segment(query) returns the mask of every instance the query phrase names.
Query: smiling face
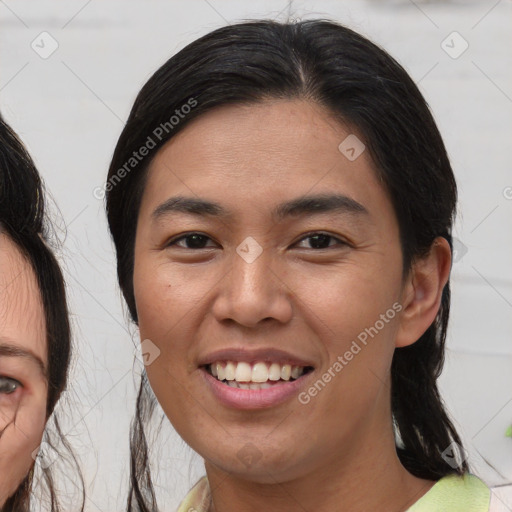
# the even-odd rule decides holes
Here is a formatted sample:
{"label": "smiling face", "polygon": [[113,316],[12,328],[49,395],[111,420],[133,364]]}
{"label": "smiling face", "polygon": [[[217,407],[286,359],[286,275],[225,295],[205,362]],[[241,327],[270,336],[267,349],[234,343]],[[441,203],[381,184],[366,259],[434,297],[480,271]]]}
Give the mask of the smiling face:
{"label": "smiling face", "polygon": [[[400,322],[399,312],[404,294],[398,224],[389,197],[377,178],[367,151],[351,162],[337,147],[353,132],[333,120],[322,108],[309,102],[276,100],[245,106],[223,106],[196,119],[161,149],[151,164],[139,213],[135,247],[134,288],[141,338],[148,357],[147,373],[152,387],[168,418],[185,441],[214,467],[262,482],[287,481],[341,460],[359,457],[390,436],[389,371]],[[202,206],[197,201],[207,201],[216,205]]]}
{"label": "smiling face", "polygon": [[28,472],[33,463],[32,453],[40,444],[46,420],[47,381],[43,371],[47,364],[45,316],[37,281],[32,268],[9,237],[0,232],[0,507],[17,488]]}

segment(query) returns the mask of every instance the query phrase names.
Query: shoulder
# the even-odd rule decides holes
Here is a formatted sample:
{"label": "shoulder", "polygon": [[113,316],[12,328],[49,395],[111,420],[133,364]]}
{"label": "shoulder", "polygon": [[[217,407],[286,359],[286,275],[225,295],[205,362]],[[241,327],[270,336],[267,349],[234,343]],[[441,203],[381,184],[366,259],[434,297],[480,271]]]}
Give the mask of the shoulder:
{"label": "shoulder", "polygon": [[[491,492],[484,482],[477,477],[468,473],[463,476],[451,475],[442,478],[419,500],[406,511],[409,512],[445,512],[449,506],[450,512],[488,512]],[[210,491],[206,475],[193,486],[179,506],[177,512],[207,512],[210,504]]]}
{"label": "shoulder", "polygon": [[207,478],[204,475],[192,488],[188,493],[178,508],[177,512],[208,512],[210,501],[210,491]]}
{"label": "shoulder", "polygon": [[406,512],[443,512],[449,507],[450,512],[489,512],[490,490],[484,482],[474,475],[468,473],[462,476],[456,475],[449,475],[442,478],[423,496],[413,505]]}

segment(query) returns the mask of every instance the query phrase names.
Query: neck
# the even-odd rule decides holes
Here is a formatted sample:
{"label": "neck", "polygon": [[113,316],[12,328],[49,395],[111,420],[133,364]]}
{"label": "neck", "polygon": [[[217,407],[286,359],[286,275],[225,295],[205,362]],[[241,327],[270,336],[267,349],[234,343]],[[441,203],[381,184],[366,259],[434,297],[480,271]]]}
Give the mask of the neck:
{"label": "neck", "polygon": [[272,478],[273,482],[264,484],[252,481],[249,476],[241,477],[233,473],[229,473],[205,461],[205,467],[212,495],[212,502],[209,512],[253,512],[263,510],[278,510],[282,512],[295,512],[299,510],[315,510],[315,512],[326,512],[334,510],[341,512],[365,512],[369,510],[392,510],[397,512],[406,510],[430,489],[435,482],[414,477],[401,464],[396,453],[394,436],[391,425],[388,429],[374,429],[370,424],[365,435],[358,435],[356,442],[346,443],[352,447],[344,452],[332,450],[333,454],[330,460],[322,459],[316,468],[295,478],[286,479],[280,475]]}

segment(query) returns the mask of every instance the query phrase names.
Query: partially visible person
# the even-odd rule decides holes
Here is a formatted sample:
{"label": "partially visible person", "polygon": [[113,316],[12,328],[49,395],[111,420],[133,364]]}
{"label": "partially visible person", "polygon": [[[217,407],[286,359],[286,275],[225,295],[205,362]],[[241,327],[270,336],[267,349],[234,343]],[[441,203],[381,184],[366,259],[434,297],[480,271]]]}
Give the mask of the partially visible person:
{"label": "partially visible person", "polygon": [[[48,493],[48,509],[53,512],[62,511],[55,487],[51,461],[42,441],[45,427],[66,385],[71,352],[71,340],[64,281],[58,262],[49,246],[43,184],[34,163],[16,134],[0,115],[0,512],[23,512],[31,510],[31,494],[36,484],[34,477],[36,460],[41,461],[42,479]],[[60,437],[59,423],[54,416],[54,428]],[[82,490],[82,503],[77,510],[84,510]],[[65,447],[69,448],[65,440],[61,438]]]}

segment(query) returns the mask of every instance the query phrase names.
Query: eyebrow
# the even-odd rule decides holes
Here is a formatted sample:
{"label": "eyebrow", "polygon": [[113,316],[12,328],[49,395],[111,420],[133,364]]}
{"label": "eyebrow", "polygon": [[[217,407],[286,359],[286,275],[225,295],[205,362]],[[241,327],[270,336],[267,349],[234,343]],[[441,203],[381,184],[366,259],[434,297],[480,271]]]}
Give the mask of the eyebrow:
{"label": "eyebrow", "polygon": [[[368,211],[362,204],[347,196],[339,194],[319,194],[302,196],[278,205],[271,212],[272,217],[280,221],[288,217],[320,214],[331,212],[347,214],[369,215]],[[232,217],[234,213],[218,203],[199,198],[177,196],[168,199],[158,206],[151,215],[155,221],[175,213],[184,213],[204,217],[208,216],[215,217]]]}
{"label": "eyebrow", "polygon": [[13,357],[24,358],[29,360],[37,365],[41,371],[44,376],[47,377],[47,373],[46,368],[41,358],[34,353],[30,350],[12,344],[6,341],[2,338],[0,338],[0,356]]}

